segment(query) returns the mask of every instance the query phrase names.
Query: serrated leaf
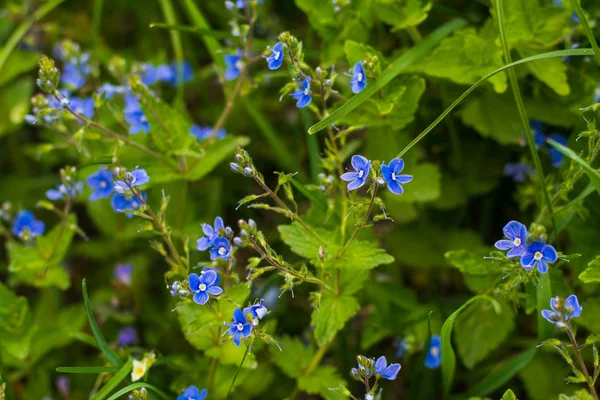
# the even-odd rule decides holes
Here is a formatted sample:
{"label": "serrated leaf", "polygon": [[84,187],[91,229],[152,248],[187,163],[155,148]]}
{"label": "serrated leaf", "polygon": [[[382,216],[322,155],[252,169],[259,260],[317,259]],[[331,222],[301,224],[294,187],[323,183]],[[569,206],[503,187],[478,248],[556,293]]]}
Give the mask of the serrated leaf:
{"label": "serrated leaf", "polygon": [[597,256],[596,259],[591,261],[588,265],[587,269],[582,272],[579,276],[579,279],[585,283],[600,282],[600,256]]}
{"label": "serrated leaf", "polygon": [[360,308],[359,304],[355,297],[344,293],[338,295],[329,291],[323,293],[320,303],[320,308],[313,312],[311,318],[311,325],[315,327],[314,333],[317,343],[322,346],[332,340],[338,331],[342,329],[347,321],[357,313]]}
{"label": "serrated leaf", "polygon": [[305,344],[298,338],[293,338],[288,336],[284,336],[278,340],[280,350],[275,346],[271,348],[271,354],[276,365],[288,376],[294,378],[300,377],[303,371],[310,363],[315,351],[314,345],[310,344]]}
{"label": "serrated leaf", "polygon": [[[536,61],[527,64],[527,69],[538,79],[543,82],[551,88],[558,94],[562,96],[567,96],[570,92],[567,75],[567,66],[561,59],[548,59],[550,60]],[[539,47],[530,48],[526,46],[520,45],[517,49],[522,58],[533,56],[539,53]]]}
{"label": "serrated leaf", "polygon": [[0,355],[4,354],[5,356],[19,360],[23,360],[29,355],[31,331],[31,319],[27,298],[18,296],[7,287],[0,282]]}
{"label": "serrated leaf", "polygon": [[368,45],[351,40],[347,40],[344,44],[344,51],[349,64],[352,66],[358,62],[361,62],[373,56],[377,56],[378,62],[374,66],[374,73],[378,75],[381,71],[381,67],[386,62],[381,53],[376,50],[372,47]]}
{"label": "serrated leaf", "polygon": [[432,3],[427,0],[375,0],[373,5],[377,16],[383,21],[393,27],[393,30],[405,29],[419,25],[428,17],[428,14],[432,7]]}
{"label": "serrated leaf", "polygon": [[319,395],[326,400],[336,400],[347,399],[347,397],[342,394],[336,392],[330,389],[346,384],[345,382],[340,376],[334,367],[330,366],[318,366],[310,376],[302,376],[298,378],[298,387],[309,394]]}
{"label": "serrated leaf", "polygon": [[513,391],[510,389],[506,391],[502,397],[501,400],[517,400],[517,398]]}

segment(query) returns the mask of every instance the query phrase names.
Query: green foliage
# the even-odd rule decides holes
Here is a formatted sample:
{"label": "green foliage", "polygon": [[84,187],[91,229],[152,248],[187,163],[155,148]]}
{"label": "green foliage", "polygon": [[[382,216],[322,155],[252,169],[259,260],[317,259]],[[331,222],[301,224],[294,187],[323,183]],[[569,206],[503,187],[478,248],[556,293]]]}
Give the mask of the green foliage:
{"label": "green foliage", "polygon": [[588,265],[587,269],[582,272],[579,276],[579,279],[585,283],[593,283],[600,282],[600,256],[597,256],[596,259],[592,260]]}

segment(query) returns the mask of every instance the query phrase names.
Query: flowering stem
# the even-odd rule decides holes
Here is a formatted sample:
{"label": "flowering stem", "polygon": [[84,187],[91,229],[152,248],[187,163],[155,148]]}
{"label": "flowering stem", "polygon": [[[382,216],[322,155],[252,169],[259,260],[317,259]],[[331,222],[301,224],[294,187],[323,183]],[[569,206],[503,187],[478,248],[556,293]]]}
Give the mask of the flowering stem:
{"label": "flowering stem", "polygon": [[591,393],[595,400],[599,400],[594,384],[594,383],[589,374],[586,366],[583,360],[580,349],[575,339],[570,321],[567,321],[567,333],[572,344],[576,356],[582,371],[585,377]]}
{"label": "flowering stem", "polygon": [[359,232],[366,224],[366,222],[372,210],[375,200],[378,186],[375,180],[371,188],[372,194],[370,202],[366,211],[362,219],[355,229],[352,235],[348,240],[344,246],[338,253],[335,257],[339,259],[347,249],[352,242],[357,236]]}
{"label": "flowering stem", "polygon": [[246,358],[250,351],[252,342],[248,346],[247,344],[247,349],[246,351],[234,376],[227,395],[226,399],[229,400],[233,388],[238,375],[244,363]]}

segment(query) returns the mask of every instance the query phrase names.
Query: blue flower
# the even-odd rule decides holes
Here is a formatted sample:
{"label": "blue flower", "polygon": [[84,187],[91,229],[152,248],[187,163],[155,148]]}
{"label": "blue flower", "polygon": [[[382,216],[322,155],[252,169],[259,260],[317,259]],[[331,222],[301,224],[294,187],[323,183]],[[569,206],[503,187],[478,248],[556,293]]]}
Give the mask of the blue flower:
{"label": "blue flower", "polygon": [[303,108],[310,104],[312,100],[310,86],[311,81],[311,77],[307,76],[303,82],[300,89],[298,89],[290,95],[298,102],[296,104],[297,108]]}
{"label": "blue flower", "polygon": [[267,314],[268,310],[264,305],[264,301],[262,298],[259,303],[248,307],[243,310],[244,315],[250,314],[253,318],[261,319]]}
{"label": "blue flower", "polygon": [[215,271],[203,271],[200,276],[195,273],[190,274],[188,278],[190,289],[194,294],[193,297],[194,302],[202,305],[209,301],[209,295],[217,296],[223,293],[223,289],[216,285],[216,283],[218,276]]}
{"label": "blue flower", "polygon": [[234,321],[229,324],[228,334],[233,337],[234,342],[239,348],[241,341],[241,337],[245,338],[249,337],[252,331],[252,324],[246,320],[244,313],[240,309],[236,309],[233,314]]}
{"label": "blue flower", "polygon": [[169,83],[173,81],[174,77],[174,72],[170,65],[168,64],[162,64],[157,67],[156,68],[156,79],[162,82],[164,82]]}
{"label": "blue flower", "polygon": [[123,181],[120,180],[115,182],[114,187],[115,191],[121,194],[125,194],[131,187],[135,187],[143,185],[149,182],[150,178],[146,171],[142,169],[137,168],[133,171],[125,173],[125,180]]}
{"label": "blue flower", "polygon": [[202,229],[205,236],[197,240],[197,249],[200,251],[205,251],[213,246],[213,242],[219,235],[220,230],[224,230],[225,228],[223,220],[221,217],[216,217],[214,221],[214,227],[206,223],[202,224]]}
{"label": "blue flower", "polygon": [[268,65],[269,70],[276,70],[281,67],[284,60],[284,45],[282,42],[278,42],[271,49],[271,54],[266,58]]}
{"label": "blue flower", "polygon": [[190,386],[182,393],[184,394],[180,396],[176,399],[179,400],[205,400],[205,399],[207,395],[207,389],[202,389],[200,392],[196,386]]}
{"label": "blue flower", "polygon": [[430,342],[430,344],[424,364],[428,368],[433,369],[438,368],[441,364],[441,337],[438,335],[432,335]]}
{"label": "blue flower", "polygon": [[398,195],[403,193],[403,188],[400,184],[405,184],[411,181],[414,178],[410,175],[400,174],[404,167],[404,163],[403,159],[396,158],[390,161],[389,166],[382,164],[381,169],[382,174],[385,181],[388,185],[388,190],[393,193]]}
{"label": "blue flower", "polygon": [[507,163],[504,168],[504,175],[511,177],[516,182],[521,182],[525,181],[527,174],[532,170],[527,164],[523,163]]}
{"label": "blue flower", "polygon": [[537,120],[534,120],[530,121],[530,129],[532,133],[534,140],[534,142],[538,148],[545,144],[546,138],[545,136],[542,122]]}
{"label": "blue flower", "polygon": [[63,199],[67,197],[73,198],[83,191],[83,182],[74,182],[74,185],[58,184],[56,189],[50,189],[46,191],[46,197],[50,200],[54,201]]}
{"label": "blue flower", "polygon": [[231,254],[232,246],[231,248],[230,242],[227,238],[223,237],[217,237],[212,243],[214,247],[210,249],[210,259],[214,261],[214,260],[219,259],[228,260]]}
{"label": "blue flower", "polygon": [[407,340],[403,339],[399,340],[397,347],[396,356],[397,357],[401,357],[404,355],[405,351],[409,350],[411,347],[410,343]]}
{"label": "blue flower", "polygon": [[129,345],[133,343],[138,340],[138,336],[136,331],[134,327],[130,326],[127,326],[120,331],[118,335],[118,342],[121,347]]}
{"label": "blue flower", "polygon": [[[213,136],[213,128],[206,126],[201,126],[194,124],[190,130],[190,134],[196,137],[198,140],[203,141]],[[223,139],[226,135],[226,130],[222,128],[216,131],[214,136],[219,139]]]}
{"label": "blue flower", "polygon": [[[193,76],[193,70],[191,66],[187,61],[180,62],[182,63],[173,62],[171,65],[172,76],[169,82],[174,86],[179,86],[180,84],[189,82]],[[178,73],[178,68],[181,68],[182,76],[182,80],[180,83]]]}
{"label": "blue flower", "polygon": [[147,118],[141,110],[136,112],[130,113],[125,114],[125,120],[129,125],[129,134],[137,134],[142,131],[145,133],[148,133],[150,129],[150,126]]}
{"label": "blue flower", "polygon": [[387,366],[387,360],[385,356],[380,356],[377,360],[375,364],[375,374],[380,376],[385,379],[390,380],[395,380],[399,371],[400,371],[401,367],[400,363],[394,363]]}
{"label": "blue flower", "polygon": [[180,283],[179,281],[175,281],[169,288],[170,288],[170,292],[172,296],[176,296],[179,293]]}
{"label": "blue flower", "polygon": [[548,245],[544,242],[540,241],[536,241],[527,246],[521,256],[520,262],[522,267],[526,270],[530,270],[537,266],[538,271],[543,274],[548,271],[548,263],[553,263],[557,261],[558,257],[556,250],[550,245]]}
{"label": "blue flower", "polygon": [[510,240],[503,239],[496,242],[494,246],[498,249],[504,251],[509,250],[506,255],[510,258],[521,256],[525,251],[527,235],[528,235],[527,228],[519,222],[513,220],[506,224],[503,230],[504,235]]}
{"label": "blue flower", "polygon": [[356,94],[361,92],[365,88],[367,84],[367,80],[365,72],[363,67],[362,62],[358,62],[354,65],[353,69],[351,83],[350,81],[352,92]]}
{"label": "blue flower", "polygon": [[114,274],[115,279],[120,282],[126,285],[132,285],[132,278],[133,266],[130,264],[120,264],[115,267]]}
{"label": "blue flower", "polygon": [[112,98],[116,94],[123,94],[125,93],[125,89],[121,86],[114,85],[109,83],[105,83],[99,88],[98,93],[100,94],[104,94],[106,100],[107,99],[108,100]]}
{"label": "blue flower", "polygon": [[84,75],[80,69],[76,66],[70,63],[65,63],[63,69],[61,76],[61,82],[73,89],[78,89],[82,87],[85,83],[85,79]]}
{"label": "blue flower", "polygon": [[[119,212],[125,212],[128,218],[133,218],[133,214],[126,210],[134,210],[141,206],[142,204],[138,198],[134,196],[129,197],[129,198],[121,194],[115,193],[111,200],[111,205],[114,211]],[[145,192],[141,192],[141,199],[145,202],[147,196]]]}
{"label": "blue flower", "polygon": [[347,190],[354,190],[362,187],[365,183],[368,177],[371,166],[371,161],[360,155],[353,155],[351,159],[351,164],[354,169],[354,172],[347,172],[341,175],[341,179],[345,181],[350,182],[347,186]]}
{"label": "blue flower", "polygon": [[152,85],[157,82],[157,77],[156,70],[153,65],[149,63],[146,63],[141,66],[141,71],[140,78],[141,82],[145,85]]}
{"label": "blue flower", "polygon": [[[558,168],[562,165],[563,161],[563,154],[555,148],[549,145],[548,152],[549,156],[550,156],[553,167]],[[567,143],[567,137],[557,134],[550,134],[549,138],[565,146]]]}
{"label": "blue flower", "polygon": [[545,309],[541,311],[542,316],[548,321],[555,324],[560,328],[564,327],[566,322],[570,319],[575,318],[580,316],[582,312],[582,307],[580,306],[576,295],[572,294],[563,301],[558,297],[551,298],[550,303],[551,310]]}
{"label": "blue flower", "polygon": [[95,201],[102,198],[109,198],[113,191],[112,177],[112,173],[108,170],[104,168],[100,168],[97,172],[89,176],[86,181],[89,187],[93,189],[93,191],[90,196],[90,201]]}
{"label": "blue flower", "polygon": [[70,106],[72,110],[76,113],[84,116],[89,119],[93,118],[95,111],[95,106],[94,99],[91,97],[85,99],[81,99],[76,97],[70,98]]}
{"label": "blue flower", "polygon": [[45,230],[45,225],[43,221],[35,219],[35,215],[31,212],[27,210],[23,210],[17,214],[12,226],[12,231],[14,235],[28,240],[35,238],[35,237],[43,234]]}
{"label": "blue flower", "polygon": [[226,66],[225,75],[224,74],[225,79],[229,81],[234,80],[239,76],[244,65],[239,50],[237,54],[227,54],[224,58]]}
{"label": "blue flower", "polygon": [[599,83],[594,92],[594,94],[593,99],[594,103],[600,103],[600,85]]}

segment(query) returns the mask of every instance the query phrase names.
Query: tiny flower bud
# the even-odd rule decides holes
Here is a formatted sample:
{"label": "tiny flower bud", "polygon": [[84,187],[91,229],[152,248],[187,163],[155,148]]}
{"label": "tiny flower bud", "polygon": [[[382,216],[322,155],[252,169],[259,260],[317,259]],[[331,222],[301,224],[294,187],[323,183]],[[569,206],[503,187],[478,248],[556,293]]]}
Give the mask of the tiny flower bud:
{"label": "tiny flower bud", "polygon": [[225,235],[229,237],[233,235],[233,231],[230,227],[226,227],[225,230]]}
{"label": "tiny flower bud", "polygon": [[244,170],[244,174],[247,176],[252,176],[254,172],[250,167],[245,167]]}
{"label": "tiny flower bud", "polygon": [[230,167],[233,171],[237,172],[241,172],[241,168],[238,164],[234,163],[230,163]]}
{"label": "tiny flower bud", "polygon": [[324,192],[326,189],[324,185],[320,185],[318,188],[319,190]]}
{"label": "tiny flower bud", "polygon": [[253,219],[249,219],[248,222],[249,227],[253,230],[257,229],[256,228],[256,224],[254,220]]}
{"label": "tiny flower bud", "polygon": [[68,98],[64,97],[65,98],[61,99],[61,106],[64,108],[69,106],[70,104],[70,100]]}
{"label": "tiny flower bud", "polygon": [[235,245],[242,246],[243,244],[243,242],[241,238],[239,237],[234,237],[233,241]]}
{"label": "tiny flower bud", "polygon": [[237,161],[241,163],[243,160],[242,154],[241,156],[239,153],[235,155],[236,162]]}

